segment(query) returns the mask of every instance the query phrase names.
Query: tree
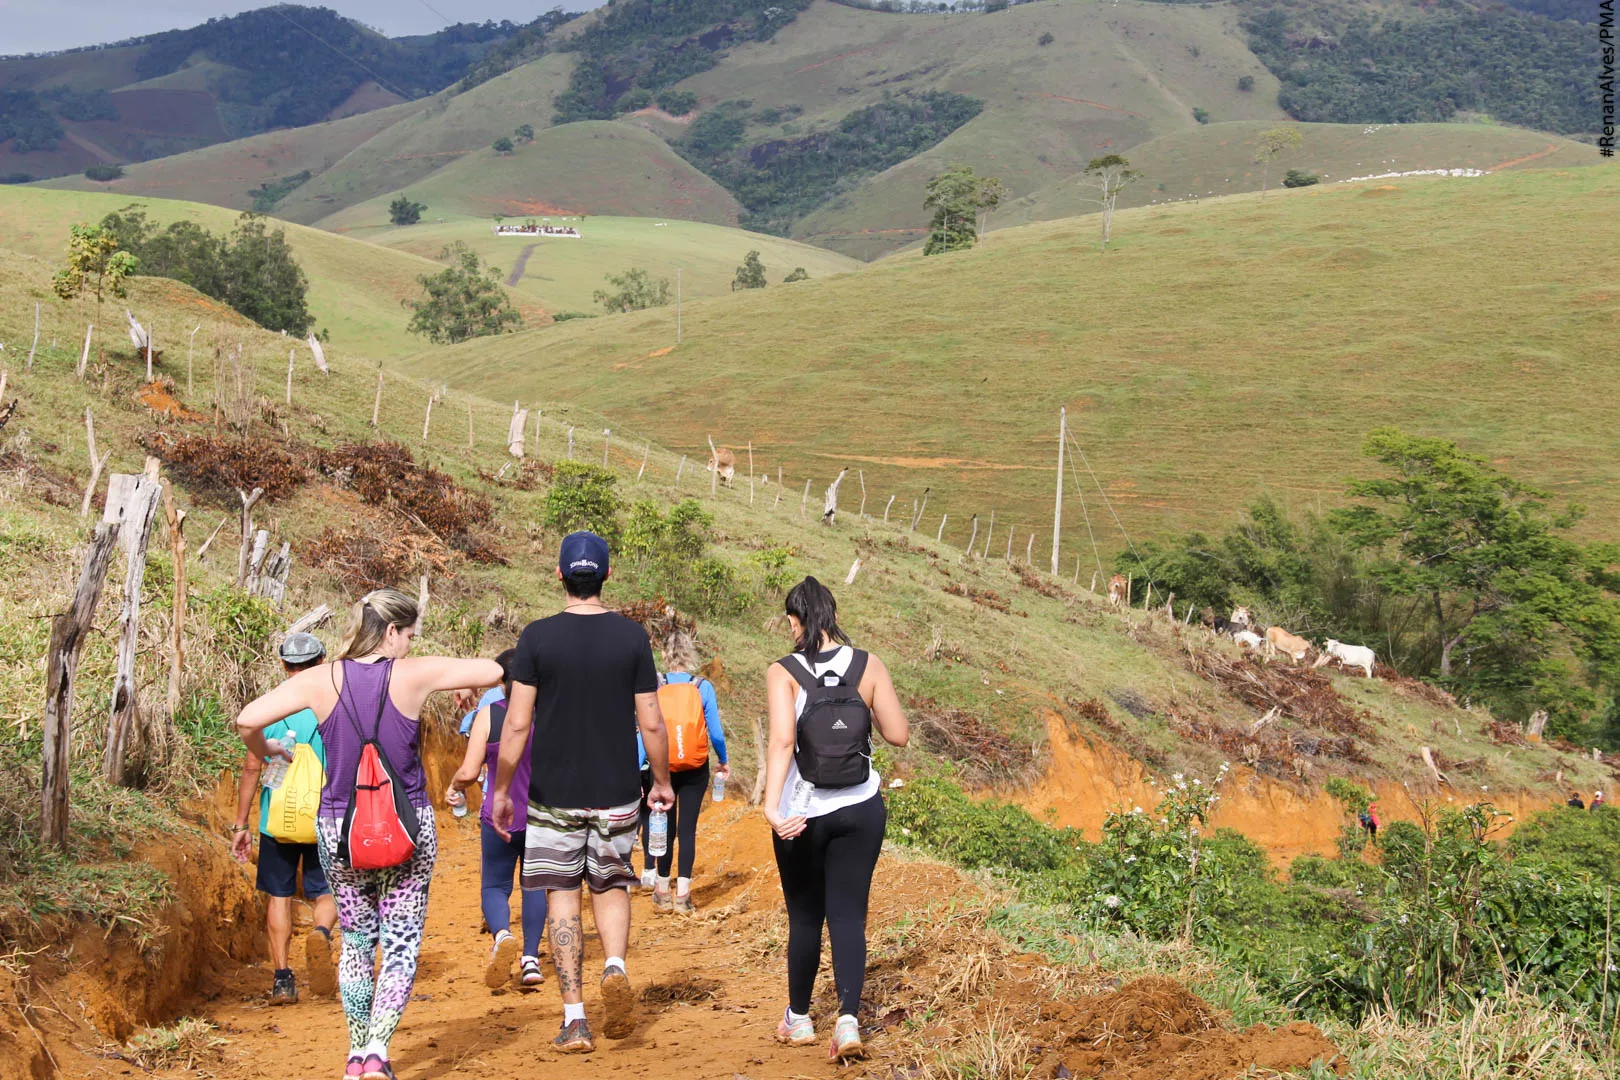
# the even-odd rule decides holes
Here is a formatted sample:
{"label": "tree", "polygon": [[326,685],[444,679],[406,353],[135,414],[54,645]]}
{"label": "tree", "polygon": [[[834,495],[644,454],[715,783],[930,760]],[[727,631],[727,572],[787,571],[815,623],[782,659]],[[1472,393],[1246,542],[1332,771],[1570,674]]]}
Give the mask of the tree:
{"label": "tree", "polygon": [[1597,710],[1597,699],[1562,659],[1568,655],[1579,661],[1586,683],[1620,687],[1620,549],[1613,544],[1584,547],[1563,534],[1583,516],[1579,506],[1550,514],[1546,494],[1494,470],[1483,458],[1464,452],[1448,440],[1413,436],[1386,427],[1369,433],[1362,452],[1385,466],[1390,475],[1350,485],[1349,493],[1361,502],[1330,517],[1356,547],[1377,554],[1376,576],[1395,593],[1421,598],[1430,606],[1439,642],[1439,675],[1521,713],[1540,706],[1567,718]]}
{"label": "tree", "polygon": [[[53,290],[63,300],[79,297],[87,289],[93,291],[96,299],[96,326],[102,326],[101,308],[105,292],[119,298],[126,296],[125,279],[136,272],[138,259],[122,247],[116,234],[100,226],[74,223],[71,227],[66,264],[53,277]],[[100,343],[106,336],[105,332],[98,336],[98,362],[102,354]]]}
{"label": "tree", "polygon": [[267,230],[265,217],[247,211],[240,216],[227,246],[221,241],[220,296],[226,303],[264,328],[301,336],[307,333],[315,321],[307,306],[308,280],[286,240],[284,229]]}
{"label": "tree", "polygon": [[1242,75],[1237,81],[1237,89],[1241,92],[1252,92],[1255,85],[1255,77],[1252,75]]}
{"label": "tree", "polygon": [[1268,189],[1269,169],[1272,160],[1283,152],[1302,146],[1303,138],[1297,128],[1277,127],[1261,132],[1258,138],[1252,162],[1262,166],[1263,172],[1262,198]]}
{"label": "tree", "polygon": [[124,171],[121,165],[113,164],[96,164],[87,167],[84,171],[84,176],[88,179],[98,182],[109,182],[124,177]]}
{"label": "tree", "polygon": [[420,220],[422,214],[427,208],[425,204],[415,202],[405,195],[400,195],[390,203],[389,208],[390,219],[391,223],[397,226],[405,226],[417,224]]}
{"label": "tree", "polygon": [[535,129],[531,124],[525,123],[520,125],[515,129],[514,134],[517,139],[526,142],[532,142],[535,137]]}
{"label": "tree", "polygon": [[606,280],[616,291],[610,292],[598,288],[593,294],[593,300],[602,304],[609,313],[620,313],[668,305],[671,287],[669,279],[663,277],[654,282],[647,271],[633,267],[621,275],[607,275]]}
{"label": "tree", "polygon": [[804,267],[796,267],[790,274],[783,279],[784,284],[802,281],[810,279],[810,276]]}
{"label": "tree", "polygon": [[492,147],[496,152],[504,155],[512,153],[514,149],[514,144],[512,138],[505,136],[501,136],[493,142]]}
{"label": "tree", "polygon": [[747,253],[743,262],[737,269],[731,286],[732,290],[765,288],[767,284],[765,268],[757,250],[752,250]]}
{"label": "tree", "polygon": [[1288,169],[1282,184],[1287,188],[1295,188],[1315,185],[1320,182],[1320,176],[1297,169]]}
{"label": "tree", "polygon": [[1101,208],[1102,230],[1102,247],[1104,251],[1111,240],[1111,226],[1120,191],[1131,182],[1140,176],[1139,172],[1131,168],[1127,159],[1116,153],[1091,159],[1083,173],[1099,187],[1100,197],[1097,201]]}
{"label": "tree", "polygon": [[976,244],[982,221],[982,215],[995,208],[1005,196],[1007,190],[998,178],[978,176],[971,167],[954,163],[927,183],[924,207],[935,211],[923,254],[930,255],[972,247]]}
{"label": "tree", "polygon": [[453,260],[453,264],[437,274],[417,276],[426,294],[425,300],[403,300],[401,304],[414,312],[408,327],[409,332],[422,335],[437,344],[454,344],[474,337],[495,335],[515,331],[523,324],[522,315],[513,308],[509,297],[501,286],[499,270],[493,266],[481,267],[478,255],[459,241],[441,251],[440,258]]}

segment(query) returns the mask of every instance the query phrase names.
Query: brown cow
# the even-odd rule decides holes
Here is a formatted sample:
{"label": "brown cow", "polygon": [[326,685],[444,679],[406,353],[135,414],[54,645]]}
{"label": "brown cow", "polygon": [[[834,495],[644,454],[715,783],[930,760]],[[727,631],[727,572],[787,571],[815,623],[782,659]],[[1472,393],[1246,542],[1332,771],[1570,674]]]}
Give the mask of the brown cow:
{"label": "brown cow", "polygon": [[1126,593],[1128,582],[1126,577],[1116,573],[1110,579],[1108,585],[1108,598],[1111,606],[1118,606],[1123,602],[1129,602]]}
{"label": "brown cow", "polygon": [[1276,656],[1279,652],[1289,656],[1295,663],[1304,660],[1311,648],[1310,643],[1305,639],[1292,634],[1281,627],[1273,626],[1266,631],[1266,657],[1268,661]]}
{"label": "brown cow", "polygon": [[711,457],[707,465],[709,472],[718,470],[719,480],[729,486],[733,483],[735,473],[735,457],[732,451],[721,447]]}

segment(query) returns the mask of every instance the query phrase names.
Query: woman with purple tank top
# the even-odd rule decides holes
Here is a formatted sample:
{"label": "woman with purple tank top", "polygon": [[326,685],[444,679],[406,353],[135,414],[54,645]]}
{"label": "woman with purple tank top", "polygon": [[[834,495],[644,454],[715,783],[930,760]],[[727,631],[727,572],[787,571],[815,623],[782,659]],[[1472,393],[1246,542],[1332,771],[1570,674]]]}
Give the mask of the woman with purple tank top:
{"label": "woman with purple tank top", "polygon": [[[303,670],[245,707],[237,719],[238,730],[250,753],[269,755],[262,730],[279,719],[306,708],[323,718],[318,729],[326,749],[326,778],[316,822],[319,854],[337,903],[342,942],[338,982],[351,1038],[344,1076],[349,1080],[394,1080],[388,1046],[411,994],[427,909],[428,890],[437,848],[432,810],[426,794],[419,744],[421,710],[431,693],[491,685],[501,677],[496,661],[408,656],[419,615],[414,600],[395,589],[380,589],[366,595],[353,607],[337,661]],[[370,871],[355,870],[342,861],[337,850],[343,817],[351,799],[362,744],[371,736],[375,724],[377,738],[421,823],[415,854],[400,866]],[[382,956],[379,970],[375,957],[380,943]]]}
{"label": "woman with purple tank top", "polygon": [[[508,984],[520,944],[510,931],[510,899],[515,873],[524,856],[525,832],[515,831],[508,838],[495,828],[491,814],[491,790],[496,775],[501,738],[507,707],[505,699],[479,708],[468,733],[468,743],[463,762],[451,780],[445,799],[453,808],[465,805],[465,789],[477,783],[482,772],[485,778],[480,813],[481,865],[481,907],[487,930],[494,938],[484,980],[487,986],[496,990]],[[545,891],[524,889],[521,894],[522,949],[518,978],[518,987],[530,991],[545,981],[537,952],[544,933],[548,905]],[[527,749],[514,774],[513,787],[526,792],[532,767]],[[510,663],[517,650],[509,649],[495,657],[505,673],[501,687],[510,698]]]}

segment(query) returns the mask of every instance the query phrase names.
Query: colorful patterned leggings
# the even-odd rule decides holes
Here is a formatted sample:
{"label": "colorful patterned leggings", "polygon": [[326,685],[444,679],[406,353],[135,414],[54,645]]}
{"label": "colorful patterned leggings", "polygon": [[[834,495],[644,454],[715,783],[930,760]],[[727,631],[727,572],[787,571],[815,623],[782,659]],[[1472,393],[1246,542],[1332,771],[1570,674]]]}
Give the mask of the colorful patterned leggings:
{"label": "colorful patterned leggings", "polygon": [[[342,943],[338,974],[342,1001],[350,1033],[351,1055],[386,1050],[411,995],[424,931],[430,880],[436,858],[436,834],[431,807],[417,808],[422,824],[414,857],[399,867],[372,871],[353,870],[336,858],[342,822],[336,818],[317,819],[320,857],[337,904]],[[377,969],[376,952],[381,944],[381,966]]]}

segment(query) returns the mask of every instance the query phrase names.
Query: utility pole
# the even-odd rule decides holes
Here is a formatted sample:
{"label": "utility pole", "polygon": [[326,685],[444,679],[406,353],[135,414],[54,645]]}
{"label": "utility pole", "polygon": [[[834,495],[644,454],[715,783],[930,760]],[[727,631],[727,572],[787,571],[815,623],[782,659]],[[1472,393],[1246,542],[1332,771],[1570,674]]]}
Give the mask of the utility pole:
{"label": "utility pole", "polygon": [[1059,552],[1062,506],[1062,495],[1064,483],[1064,455],[1066,435],[1066,405],[1060,408],[1060,428],[1058,452],[1056,494],[1051,561],[1051,572],[1054,576],[1058,573],[1059,563]]}

